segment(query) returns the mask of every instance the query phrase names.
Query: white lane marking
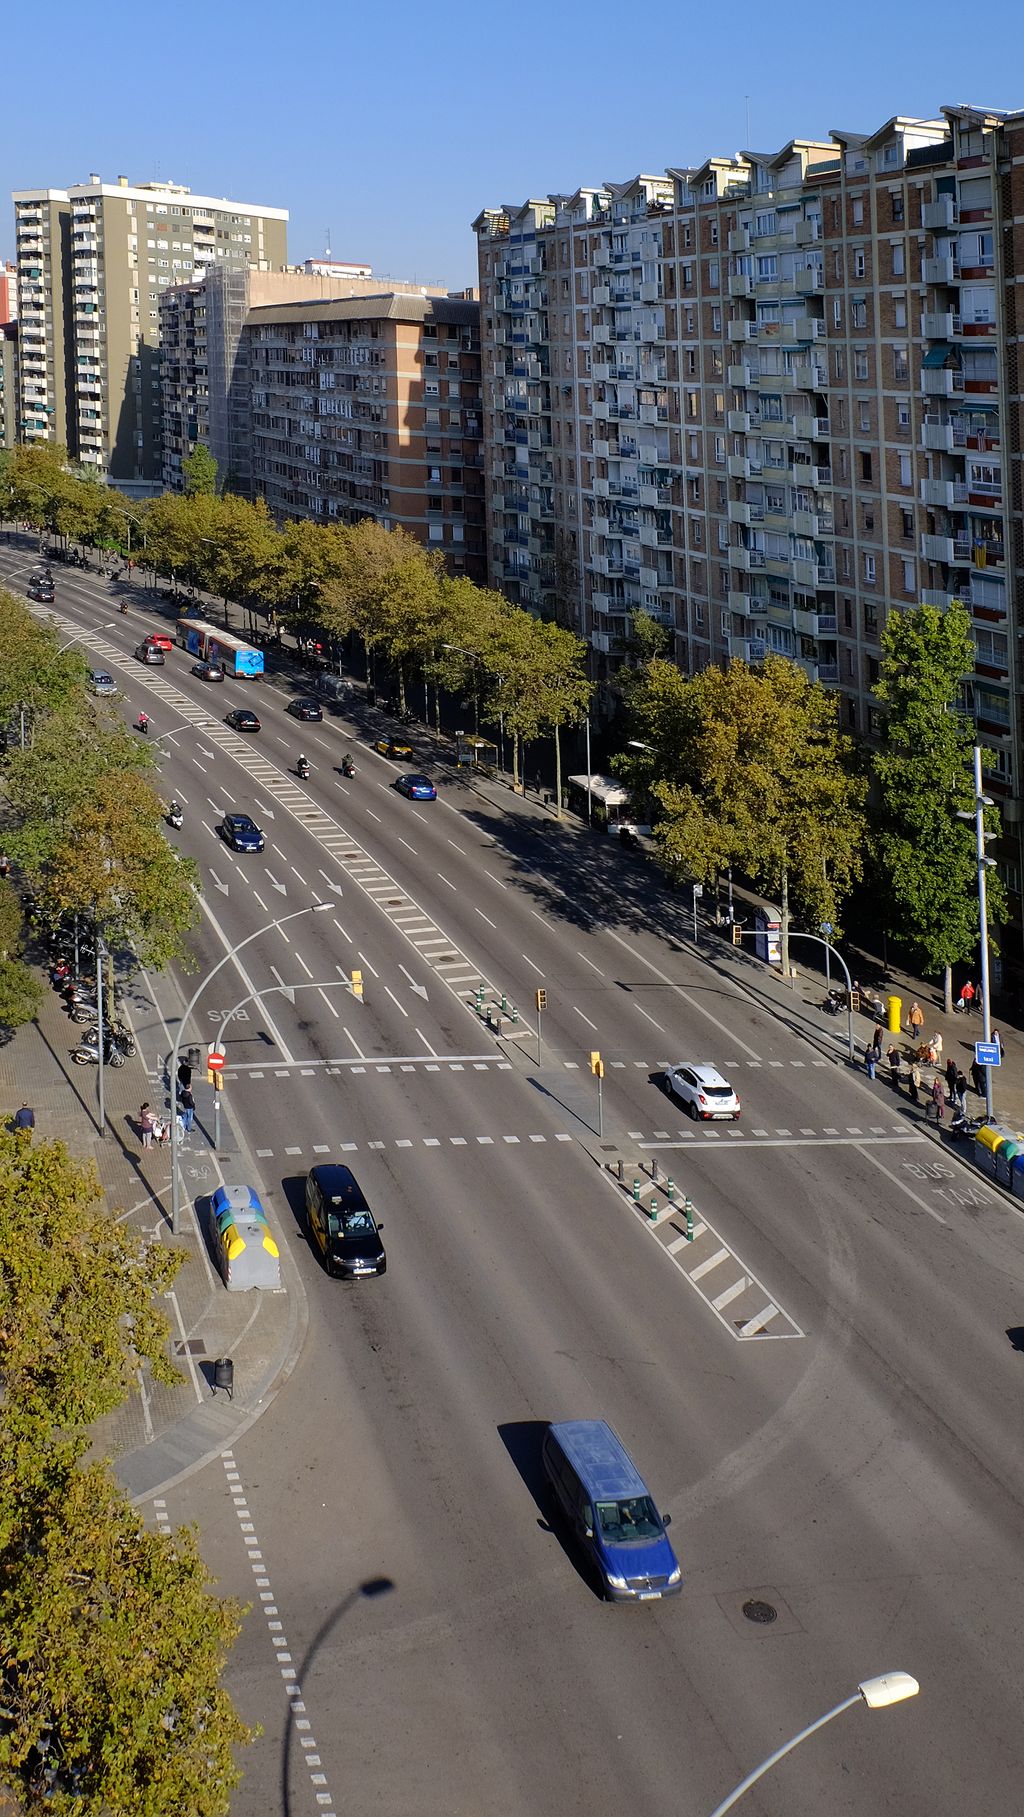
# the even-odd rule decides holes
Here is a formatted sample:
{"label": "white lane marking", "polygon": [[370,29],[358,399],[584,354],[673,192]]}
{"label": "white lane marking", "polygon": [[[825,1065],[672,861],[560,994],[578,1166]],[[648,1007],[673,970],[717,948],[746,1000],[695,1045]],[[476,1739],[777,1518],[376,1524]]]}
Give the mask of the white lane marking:
{"label": "white lane marking", "polygon": [[385,991],[399,1009],[405,1018],[408,1019],[408,1013],[388,986],[385,986]]}
{"label": "white lane marking", "polygon": [[597,1027],[577,1006],[573,1005],[574,1012],[584,1021],[591,1030],[597,1033]]}
{"label": "white lane marking", "polygon": [[332,918],[333,925],[343,936],[352,945],[352,938],[344,927],[334,918]]}
{"label": "white lane marking", "polygon": [[360,950],[358,956],[362,962],[375,978],[379,978],[379,975],[371,963]]}
{"label": "white lane marking", "polygon": [[293,873],[301,884],[306,888],[306,880],[303,878],[294,865],[290,866]]}
{"label": "white lane marking", "polygon": [[399,842],[414,855],[418,855],[416,848],[412,847],[405,839],[398,835]]}
{"label": "white lane marking", "polygon": [[343,1032],[351,1044],[354,1051],[360,1060],[365,1060],[366,1057],[356,1041],[350,1030],[346,1027],[343,1027]]}
{"label": "white lane marking", "polygon": [[294,956],[297,961],[311,980],[313,976],[313,973],[300,954],[296,951]]}
{"label": "white lane marking", "polygon": [[418,1037],[423,1043],[429,1053],[436,1058],[436,1052],[430,1043],[420,1029],[416,1026],[415,1032]]}
{"label": "white lane marking", "polygon": [[332,1002],[322,987],[317,987],[318,991],[326,1005],[330,1009],[332,1014],[337,1018],[339,1014],[337,1009]]}
{"label": "white lane marking", "polygon": [[[207,917],[235,967],[243,983],[254,999],[258,999],[260,994],[239,958],[233,942],[227,936],[206,900],[200,895],[198,899],[201,912]],[[261,1014],[287,1064],[294,1064],[290,1050],[265,1005],[261,1003]]]}
{"label": "white lane marking", "polygon": [[593,969],[603,978],[606,974],[590,959],[578,949],[575,949],[578,956]]}
{"label": "white lane marking", "polygon": [[521,956],[528,965],[540,976],[545,976],[543,970],[527,955],[524,952]]}
{"label": "white lane marking", "polygon": [[497,924],[495,923],[478,907],[474,905],[475,912],[488,923],[487,924],[496,930]]}
{"label": "white lane marking", "polygon": [[696,1010],[714,1025],[722,1035],[742,1049],[750,1058],[757,1059],[761,1057],[756,1051],[732,1032],[710,1011],[705,1008],[685,987],[671,979],[643,954],[635,949],[630,943],[611,929],[605,928],[606,934],[629,953],[632,960],[643,965],[671,989],[681,995],[692,1008]]}
{"label": "white lane marking", "polygon": [[466,849],[462,847],[454,841],[447,839],[446,842],[463,855],[466,855]]}
{"label": "white lane marking", "polygon": [[508,885],[488,871],[485,871],[485,874],[500,887],[504,890],[508,890]]}
{"label": "white lane marking", "polygon": [[[871,1148],[867,1143],[855,1144],[876,1167],[895,1185],[910,1197],[920,1208],[941,1225],[946,1226],[948,1221],[916,1192],[880,1161],[876,1155],[871,1152]],[[905,1136],[902,1140],[909,1140]]]}
{"label": "white lane marking", "polygon": [[367,815],[381,825],[381,817],[377,815],[370,809],[366,808]]}
{"label": "white lane marking", "polygon": [[[809,1146],[846,1146],[868,1150],[869,1146],[883,1146],[918,1145],[928,1140],[926,1136],[909,1134],[898,1136],[828,1138],[824,1136],[810,1138],[766,1137],[755,1129],[745,1142],[730,1149],[725,1148],[708,1152],[738,1152],[739,1145],[748,1151],[750,1147],[776,1146],[790,1148]],[[646,1150],[663,1149],[676,1149],[692,1146],[696,1135],[689,1135],[678,1141],[644,1141],[639,1145]],[[702,1130],[704,1138],[721,1137],[718,1130]]]}
{"label": "white lane marking", "polygon": [[638,1012],[663,1034],[667,1032],[663,1027],[638,1004],[634,1005]]}
{"label": "white lane marking", "polygon": [[456,891],[458,887],[449,881],[442,873],[438,872],[436,874],[451,890]]}

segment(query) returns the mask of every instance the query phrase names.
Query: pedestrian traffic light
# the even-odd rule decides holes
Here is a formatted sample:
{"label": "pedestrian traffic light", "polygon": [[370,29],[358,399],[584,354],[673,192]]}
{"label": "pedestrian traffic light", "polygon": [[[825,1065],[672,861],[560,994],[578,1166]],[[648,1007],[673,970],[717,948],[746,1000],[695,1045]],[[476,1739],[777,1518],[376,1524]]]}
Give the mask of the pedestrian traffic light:
{"label": "pedestrian traffic light", "polygon": [[593,1075],[600,1079],[604,1077],[604,1063],[599,1051],[595,1050],[590,1053],[590,1066]]}
{"label": "pedestrian traffic light", "polygon": [[542,988],[538,988],[535,993],[535,1006],[537,1013],[541,1012],[545,1009],[547,1004],[546,989]]}

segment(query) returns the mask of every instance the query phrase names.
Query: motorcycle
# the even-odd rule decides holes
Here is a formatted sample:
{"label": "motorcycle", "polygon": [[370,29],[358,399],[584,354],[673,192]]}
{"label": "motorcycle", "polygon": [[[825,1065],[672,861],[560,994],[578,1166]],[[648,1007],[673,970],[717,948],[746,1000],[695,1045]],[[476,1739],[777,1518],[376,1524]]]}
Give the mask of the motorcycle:
{"label": "motorcycle", "polygon": [[121,615],[127,615],[129,610],[127,602],[122,601],[119,606],[119,611]]}
{"label": "motorcycle", "polygon": [[[130,1030],[119,1022],[104,1026],[105,1045],[114,1045],[128,1057],[134,1056],[137,1050],[136,1043]],[[97,1047],[99,1034],[98,1024],[94,1022],[86,1028],[80,1039],[80,1045]]]}
{"label": "motorcycle", "polygon": [[342,775],[349,778],[354,777],[356,773],[356,767],[352,758],[344,758],[340,767]]}
{"label": "motorcycle", "polygon": [[137,723],[137,730],[144,736],[149,736],[150,724],[148,716],[141,717]]}
{"label": "motorcycle", "polygon": [[310,776],[310,766],[308,760],[304,759],[300,759],[296,766],[296,771],[297,775],[300,780],[308,780]]}
{"label": "motorcycle", "polygon": [[[99,1058],[98,1045],[83,1043],[72,1051],[71,1056],[73,1063],[81,1065],[98,1064]],[[104,1047],[104,1064],[116,1069],[124,1066],[126,1062],[126,1054],[114,1043],[107,1042]]]}
{"label": "motorcycle", "polygon": [[172,829],[179,830],[183,827],[183,813],[181,807],[172,802],[166,817],[167,823]]}

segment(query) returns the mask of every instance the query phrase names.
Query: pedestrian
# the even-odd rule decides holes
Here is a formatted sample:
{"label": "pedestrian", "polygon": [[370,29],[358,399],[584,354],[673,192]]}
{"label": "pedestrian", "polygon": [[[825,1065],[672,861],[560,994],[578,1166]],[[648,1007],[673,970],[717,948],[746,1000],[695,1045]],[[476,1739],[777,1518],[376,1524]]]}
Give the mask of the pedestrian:
{"label": "pedestrian", "polygon": [[30,1107],[27,1102],[23,1102],[22,1106],[15,1114],[13,1120],[13,1129],[26,1131],[30,1136],[35,1126],[35,1119],[34,1112]]}
{"label": "pedestrian", "polygon": [[901,1057],[898,1047],[894,1044],[890,1044],[886,1057],[890,1070],[891,1083],[894,1090],[899,1094],[900,1088]]}
{"label": "pedestrian", "polygon": [[883,1025],[879,1022],[875,1027],[873,1037],[873,1045],[879,1058],[881,1057],[883,1047],[884,1035]]}
{"label": "pedestrian", "polygon": [[923,1011],[916,1000],[911,1005],[908,1014],[908,1024],[910,1033],[915,1046],[919,1043],[924,1023]]}
{"label": "pedestrian", "polygon": [[193,1069],[190,1063],[186,1060],[181,1060],[178,1067],[176,1076],[178,1085],[183,1089],[187,1089],[191,1086],[192,1074]]}
{"label": "pedestrian", "polygon": [[922,1076],[918,1062],[915,1057],[911,1063],[909,1073],[909,1092],[912,1102],[916,1104],[920,1103],[920,1090],[922,1082]]}
{"label": "pedestrian", "polygon": [[979,1097],[986,1097],[985,1070],[976,1059],[972,1061],[970,1070],[972,1087]]}
{"label": "pedestrian", "polygon": [[141,1131],[143,1148],[148,1149],[152,1147],[155,1130],[155,1123],[148,1100],[141,1105],[139,1113],[139,1122]]}
{"label": "pedestrian", "polygon": [[945,1079],[949,1102],[952,1106],[954,1100],[955,1084],[958,1068],[955,1060],[951,1055],[947,1060],[945,1068]]}
{"label": "pedestrian", "polygon": [[967,1079],[962,1069],[958,1067],[955,1078],[954,1089],[955,1100],[959,1111],[962,1116],[966,1116],[966,1105]]}
{"label": "pedestrian", "polygon": [[931,1099],[926,1116],[926,1121],[930,1112],[934,1112],[935,1121],[937,1126],[942,1125],[944,1118],[944,1095],[942,1079],[936,1074],[931,1089]]}
{"label": "pedestrian", "polygon": [[929,1045],[931,1051],[932,1063],[937,1066],[941,1063],[943,1048],[943,1039],[940,1032],[936,1032],[931,1038]]}
{"label": "pedestrian", "polygon": [[865,1045],[864,1056],[864,1064],[870,1080],[874,1081],[876,1074],[876,1067],[878,1059],[878,1052],[873,1041]]}
{"label": "pedestrian", "polygon": [[186,1087],[180,1091],[178,1100],[180,1109],[180,1115],[184,1134],[189,1132],[193,1125],[195,1110],[195,1103],[194,1096],[190,1088]]}
{"label": "pedestrian", "polygon": [[1005,1050],[1001,1035],[998,1030],[992,1029],[990,1039],[997,1046],[1001,1063],[1005,1056]]}
{"label": "pedestrian", "polygon": [[970,1014],[973,1008],[975,993],[975,987],[969,978],[962,987],[959,998],[954,1007],[956,1012]]}

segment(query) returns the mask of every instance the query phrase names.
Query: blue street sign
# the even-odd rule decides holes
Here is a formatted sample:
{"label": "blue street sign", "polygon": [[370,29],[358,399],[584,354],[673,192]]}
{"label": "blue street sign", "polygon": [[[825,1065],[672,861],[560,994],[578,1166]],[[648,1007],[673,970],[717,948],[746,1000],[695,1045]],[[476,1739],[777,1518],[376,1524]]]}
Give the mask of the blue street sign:
{"label": "blue street sign", "polygon": [[1001,1064],[999,1044],[995,1042],[977,1041],[975,1045],[975,1058],[978,1065],[983,1066],[997,1067]]}

